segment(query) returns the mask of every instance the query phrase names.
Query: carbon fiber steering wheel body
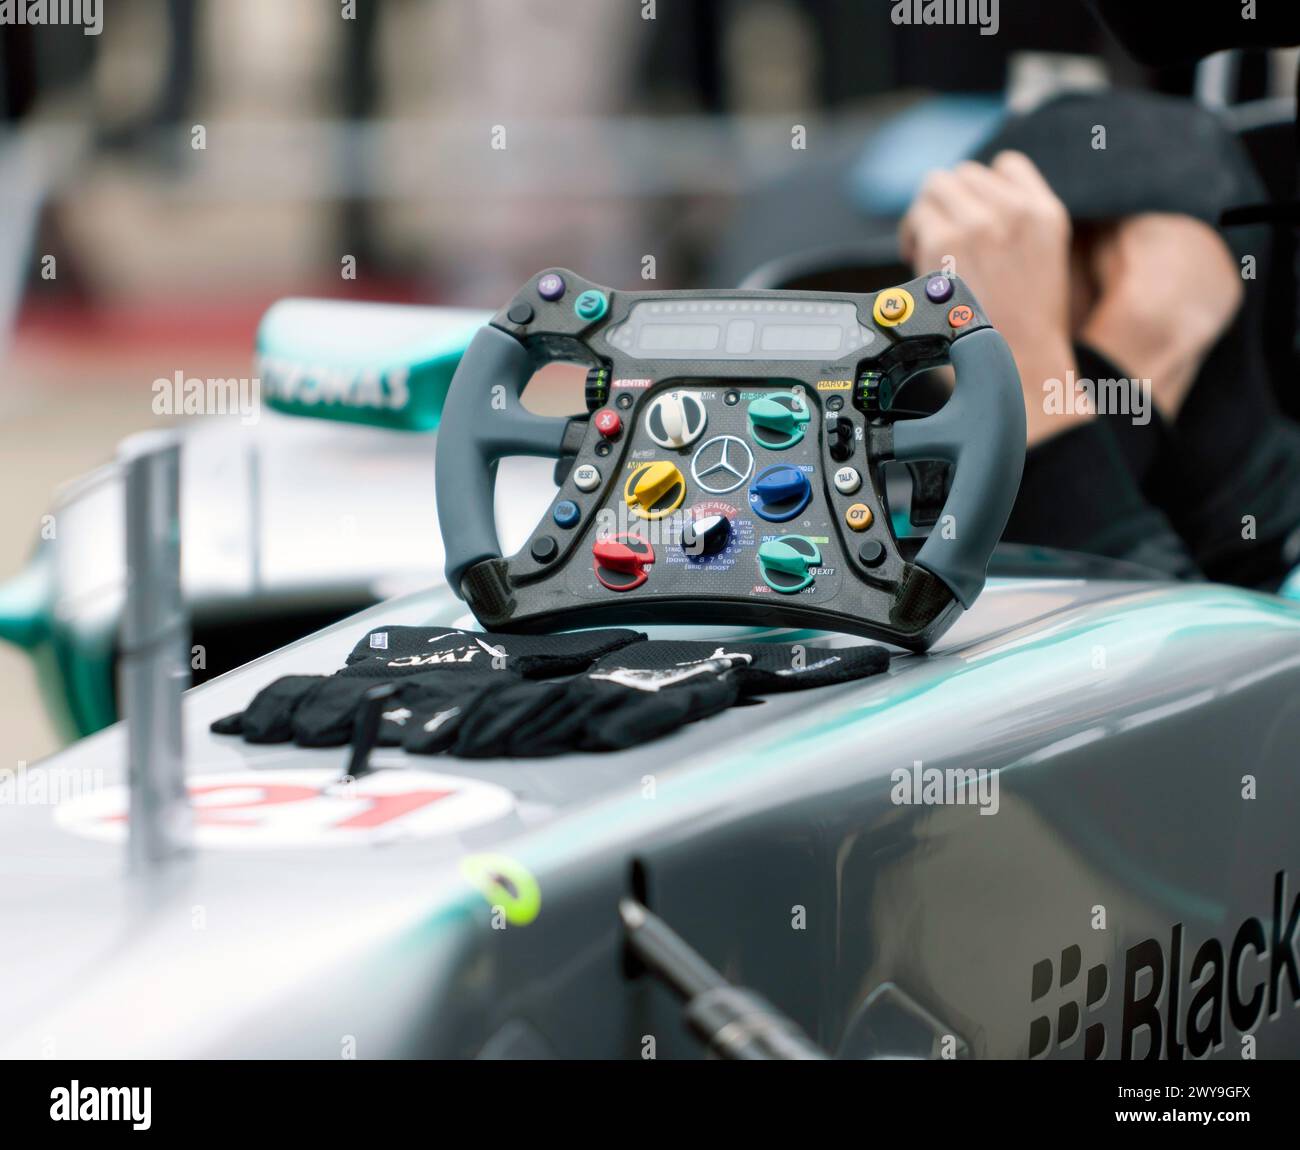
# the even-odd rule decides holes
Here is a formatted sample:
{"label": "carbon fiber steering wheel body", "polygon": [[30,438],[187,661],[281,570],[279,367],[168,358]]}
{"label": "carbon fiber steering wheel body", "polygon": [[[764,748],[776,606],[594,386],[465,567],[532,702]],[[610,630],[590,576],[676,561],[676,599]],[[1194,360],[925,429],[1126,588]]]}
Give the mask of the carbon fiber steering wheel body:
{"label": "carbon fiber steering wheel body", "polygon": [[[596,285],[563,268],[537,275],[474,337],[451,383],[438,436],[436,490],[449,579],[489,630],[533,631],[612,623],[719,622],[811,627],[865,635],[921,651],[930,645],[982,591],[988,559],[1008,519],[1023,469],[1026,414],[1011,352],[958,278],[936,274],[871,294],[759,291],[622,292]],[[496,463],[513,454],[556,457],[560,490],[521,551],[502,558],[492,513]],[[952,481],[939,521],[921,545],[893,536],[881,469],[889,461],[941,460],[952,465]],[[587,410],[570,418],[543,418],[524,409],[520,394],[537,369],[556,360],[587,366]],[[955,388],[940,411],[920,419],[892,419],[889,400],[914,373],[947,362],[954,366]]]}

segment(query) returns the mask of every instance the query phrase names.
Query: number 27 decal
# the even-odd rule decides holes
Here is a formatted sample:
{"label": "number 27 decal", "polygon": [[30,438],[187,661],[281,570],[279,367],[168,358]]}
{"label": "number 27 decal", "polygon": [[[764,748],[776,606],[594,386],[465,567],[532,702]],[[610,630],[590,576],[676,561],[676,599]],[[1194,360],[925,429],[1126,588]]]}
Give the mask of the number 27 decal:
{"label": "number 27 decal", "polygon": [[[468,778],[401,770],[385,770],[339,784],[337,772],[329,767],[239,772],[192,777],[189,783],[195,847],[219,849],[340,846],[448,835],[501,818],[514,811],[513,794],[503,787]],[[110,842],[126,838],[128,797],[126,786],[111,786],[60,804],[55,811],[56,824],[74,833]]]}

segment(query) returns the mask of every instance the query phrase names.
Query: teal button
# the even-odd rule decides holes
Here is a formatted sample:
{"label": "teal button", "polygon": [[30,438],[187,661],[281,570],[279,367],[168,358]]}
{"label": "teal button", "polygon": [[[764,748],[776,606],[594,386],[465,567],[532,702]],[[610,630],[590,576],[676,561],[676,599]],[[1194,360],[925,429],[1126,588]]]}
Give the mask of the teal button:
{"label": "teal button", "polygon": [[608,300],[604,294],[595,290],[586,290],[577,297],[574,307],[577,315],[588,322],[602,318],[608,310]]}
{"label": "teal button", "polygon": [[763,446],[778,450],[791,446],[800,441],[810,420],[810,414],[806,404],[799,394],[792,392],[779,398],[766,396],[752,400],[748,405],[747,412],[752,436]]}
{"label": "teal button", "polygon": [[800,536],[785,536],[761,543],[758,554],[760,573],[769,587],[782,594],[796,593],[805,589],[814,582],[811,568],[821,565],[820,549],[811,540]]}

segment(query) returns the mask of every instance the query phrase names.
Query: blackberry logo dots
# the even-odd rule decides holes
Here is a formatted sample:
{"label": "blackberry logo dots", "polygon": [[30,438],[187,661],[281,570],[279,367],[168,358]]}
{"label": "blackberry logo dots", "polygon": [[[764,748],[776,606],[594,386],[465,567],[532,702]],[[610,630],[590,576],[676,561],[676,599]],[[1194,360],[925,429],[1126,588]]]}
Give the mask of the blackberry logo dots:
{"label": "blackberry logo dots", "polygon": [[[1271,920],[1248,916],[1232,935],[1189,941],[1184,923],[1173,923],[1167,940],[1151,936],[1128,948],[1124,955],[1118,1056],[1120,1060],[1203,1058],[1222,1048],[1232,1032],[1245,1037],[1300,1006],[1300,957],[1295,946],[1300,929],[1300,894],[1288,904],[1287,875],[1281,870],[1274,875]],[[1032,967],[1030,1000],[1037,1012],[1029,1023],[1029,1058],[1043,1058],[1072,1044],[1089,1014],[1100,1009],[1107,1000],[1110,978],[1106,965],[1093,966],[1081,979],[1081,948],[1071,945],[1061,952],[1059,964],[1044,958]],[[1105,1025],[1098,1019],[1084,1028],[1083,1058],[1089,1060],[1106,1056]]]}
{"label": "blackberry logo dots", "polygon": [[[1029,1031],[1029,1058],[1045,1058],[1053,1049],[1062,1050],[1072,1045],[1079,1034],[1081,1023],[1080,997],[1086,1013],[1100,1008],[1106,1000],[1109,987],[1109,975],[1104,963],[1089,967],[1085,978],[1081,978],[1082,962],[1081,948],[1073,944],[1062,951],[1056,966],[1050,958],[1035,963],[1031,977],[1031,1003],[1042,1003],[1041,1009],[1049,1009],[1047,1000],[1054,990],[1059,1004],[1054,1015],[1043,1014],[1031,1020]],[[1105,1029],[1101,1022],[1092,1022],[1084,1032],[1083,1056],[1086,1061],[1103,1058],[1105,1051]],[[1053,1021],[1055,1021],[1055,1040],[1053,1044]]]}

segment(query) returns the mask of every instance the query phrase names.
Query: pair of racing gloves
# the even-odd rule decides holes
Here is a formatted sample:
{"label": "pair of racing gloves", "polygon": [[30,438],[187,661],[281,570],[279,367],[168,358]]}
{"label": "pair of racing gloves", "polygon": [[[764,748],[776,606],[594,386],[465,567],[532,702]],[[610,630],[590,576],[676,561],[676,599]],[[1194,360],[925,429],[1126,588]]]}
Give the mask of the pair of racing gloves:
{"label": "pair of racing gloves", "polygon": [[275,681],[258,693],[246,710],[212,723],[214,733],[242,735],[248,743],[288,743],[311,748],[362,743],[404,747],[408,752],[466,757],[540,757],[576,751],[611,751],[647,742],[689,723],[769,693],[817,687],[864,678],[886,669],[890,655],[885,648],[873,645],[828,649],[789,644],[649,640],[639,631],[606,629],[540,636],[486,634],[447,628],[389,627],[370,632],[351,652],[344,668],[331,675],[293,675]]}

